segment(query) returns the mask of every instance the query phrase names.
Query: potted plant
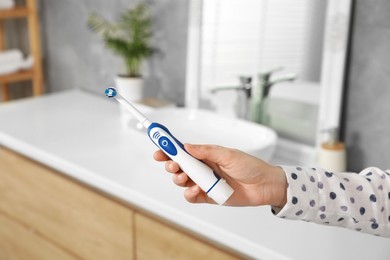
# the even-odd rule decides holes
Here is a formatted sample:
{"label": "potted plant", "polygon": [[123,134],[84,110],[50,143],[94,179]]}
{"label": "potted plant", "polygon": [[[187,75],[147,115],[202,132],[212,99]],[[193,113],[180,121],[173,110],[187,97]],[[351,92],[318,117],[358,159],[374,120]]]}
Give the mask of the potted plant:
{"label": "potted plant", "polygon": [[88,18],[88,25],[90,29],[98,34],[103,40],[107,48],[111,49],[113,52],[123,58],[126,70],[125,74],[118,74],[115,80],[116,86],[123,96],[133,101],[138,100],[142,98],[143,79],[141,72],[142,62],[154,52],[154,48],[150,46],[149,41],[152,35],[151,29],[152,23],[149,10],[149,6],[146,2],[141,2],[134,7],[125,11],[120,15],[120,19],[114,23],[108,21],[96,13],[91,13]]}

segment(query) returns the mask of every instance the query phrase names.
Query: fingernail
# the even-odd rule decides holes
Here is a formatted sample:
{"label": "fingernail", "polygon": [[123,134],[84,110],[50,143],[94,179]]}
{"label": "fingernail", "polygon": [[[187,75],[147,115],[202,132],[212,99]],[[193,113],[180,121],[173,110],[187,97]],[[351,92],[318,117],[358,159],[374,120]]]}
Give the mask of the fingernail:
{"label": "fingernail", "polygon": [[195,185],[192,187],[191,188],[191,192],[194,193],[198,193],[199,189],[199,186]]}
{"label": "fingernail", "polygon": [[174,170],[174,166],[173,162],[169,162],[168,165],[169,170],[173,171]]}

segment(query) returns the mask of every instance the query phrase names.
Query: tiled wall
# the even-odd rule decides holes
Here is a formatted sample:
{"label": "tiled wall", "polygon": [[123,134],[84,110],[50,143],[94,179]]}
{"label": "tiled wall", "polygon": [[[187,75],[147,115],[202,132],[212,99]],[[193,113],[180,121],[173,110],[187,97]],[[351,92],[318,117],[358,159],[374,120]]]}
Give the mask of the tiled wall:
{"label": "tiled wall", "polygon": [[344,138],[348,148],[348,165],[350,170],[359,171],[364,167],[375,166],[385,169],[390,169],[390,1],[386,0],[356,0],[355,6],[349,73],[347,80],[345,111],[344,110],[345,121]]}
{"label": "tiled wall", "polygon": [[[86,25],[86,20],[90,11],[96,11],[110,20],[115,20],[120,12],[132,6],[139,1],[133,0],[115,0],[111,1],[101,0],[68,0],[64,1],[56,0],[41,0],[40,4],[43,24],[42,33],[44,49],[44,63],[46,70],[46,82],[49,90],[62,90],[72,88],[79,88],[98,93],[102,93],[106,86],[112,84],[114,76],[123,71],[122,61],[105,48],[102,42],[96,35],[89,31]],[[188,1],[179,0],[159,0],[154,2],[152,9],[156,17],[153,42],[160,51],[151,58],[146,65],[145,72],[146,82],[145,95],[163,98],[182,104],[184,99],[187,25]]]}

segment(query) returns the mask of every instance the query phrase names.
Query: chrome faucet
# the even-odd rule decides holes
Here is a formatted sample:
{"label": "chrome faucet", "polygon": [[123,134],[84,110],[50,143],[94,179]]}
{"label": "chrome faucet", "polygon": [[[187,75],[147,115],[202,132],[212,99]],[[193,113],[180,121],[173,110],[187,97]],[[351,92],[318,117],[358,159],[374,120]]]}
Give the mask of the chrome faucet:
{"label": "chrome faucet", "polygon": [[282,67],[279,67],[274,69],[267,72],[263,72],[258,74],[259,82],[259,87],[264,89],[263,94],[263,98],[268,97],[271,87],[276,84],[283,82],[289,81],[293,81],[296,79],[296,75],[291,73],[281,78],[275,80],[271,80],[271,77],[273,73],[280,71],[284,70],[283,69]]}
{"label": "chrome faucet", "polygon": [[253,87],[251,95],[252,95],[251,99],[249,120],[260,123],[265,123],[266,117],[266,104],[271,88],[275,85],[282,82],[292,81],[296,79],[296,75],[291,73],[281,78],[275,79],[276,80],[271,80],[272,75],[277,72],[284,70],[281,66],[266,72],[262,72],[258,74],[258,84]]}
{"label": "chrome faucet", "polygon": [[276,72],[280,71],[284,68],[279,67],[266,72],[259,73],[258,78],[259,82],[255,85],[252,84],[252,77],[248,76],[239,76],[240,85],[236,86],[218,87],[211,90],[213,94],[214,93],[221,90],[237,90],[237,101],[235,107],[237,117],[260,123],[263,123],[264,111],[265,107],[263,103],[264,99],[268,97],[272,86],[279,83],[288,81],[292,81],[296,79],[296,74],[290,74],[284,77],[275,80],[271,80],[271,76]]}
{"label": "chrome faucet", "polygon": [[239,76],[239,86],[231,86],[217,87],[212,89],[211,92],[214,93],[218,91],[225,90],[237,90],[237,100],[235,106],[235,111],[238,118],[247,119],[249,119],[249,107],[252,90],[253,89],[252,84],[252,77],[248,76]]}

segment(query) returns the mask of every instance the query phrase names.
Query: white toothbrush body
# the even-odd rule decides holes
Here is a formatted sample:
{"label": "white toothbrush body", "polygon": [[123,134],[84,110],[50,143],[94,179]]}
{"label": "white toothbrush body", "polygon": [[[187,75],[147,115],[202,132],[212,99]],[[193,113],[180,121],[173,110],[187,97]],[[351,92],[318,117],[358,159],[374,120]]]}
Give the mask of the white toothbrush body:
{"label": "white toothbrush body", "polygon": [[219,204],[224,204],[233,193],[234,191],[227,183],[227,182],[218,175],[207,165],[193,157],[185,151],[183,144],[173,136],[167,128],[159,123],[151,122],[130,103],[126,100],[113,88],[108,88],[105,94],[109,97],[115,97],[118,102],[125,106],[142,124],[147,130],[148,135],[154,144],[166,154],[169,158],[178,163],[180,167],[202,190],[206,192],[209,197]]}

